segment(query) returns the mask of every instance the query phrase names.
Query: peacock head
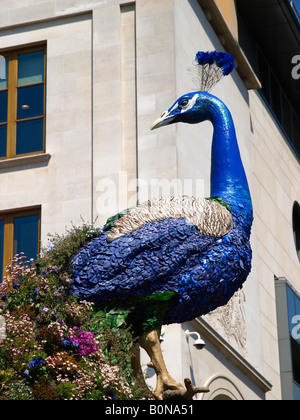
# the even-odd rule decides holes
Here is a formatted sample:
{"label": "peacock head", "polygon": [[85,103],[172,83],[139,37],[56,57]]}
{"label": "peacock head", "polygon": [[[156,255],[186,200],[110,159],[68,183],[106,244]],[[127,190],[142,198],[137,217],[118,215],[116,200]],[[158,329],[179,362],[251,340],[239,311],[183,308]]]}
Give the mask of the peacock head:
{"label": "peacock head", "polygon": [[155,121],[150,130],[153,130],[171,124],[181,122],[192,124],[199,123],[211,119],[212,104],[218,99],[209,93],[208,93],[223,77],[229,75],[236,66],[234,64],[234,57],[228,53],[213,51],[215,52],[198,52],[193,66],[190,70],[194,75],[193,80],[198,88],[196,92],[186,94],[179,98],[168,111],[164,112],[160,118]]}
{"label": "peacock head", "polygon": [[150,129],[153,130],[171,124],[180,122],[192,124],[196,124],[204,121],[209,119],[211,98],[215,98],[208,93],[199,91],[186,94],[179,98],[172,106],[169,110],[163,113],[161,117],[156,120]]}

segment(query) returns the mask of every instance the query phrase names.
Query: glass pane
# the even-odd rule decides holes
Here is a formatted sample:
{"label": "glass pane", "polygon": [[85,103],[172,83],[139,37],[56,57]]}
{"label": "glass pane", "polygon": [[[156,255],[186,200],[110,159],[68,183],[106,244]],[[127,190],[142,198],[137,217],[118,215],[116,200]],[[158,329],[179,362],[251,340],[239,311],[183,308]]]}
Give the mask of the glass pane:
{"label": "glass pane", "polygon": [[293,113],[293,142],[296,149],[299,154],[300,154],[300,121],[294,111]]}
{"label": "glass pane", "polygon": [[271,104],[273,111],[281,124],[282,122],[281,107],[280,92],[280,88],[278,83],[273,74],[271,74],[271,80],[270,78],[271,88]]}
{"label": "glass pane", "polygon": [[[296,319],[296,324],[293,326],[296,326],[296,335],[297,341],[300,345],[300,331],[299,318],[298,316]],[[296,313],[299,317],[300,314],[299,309],[300,311],[300,300],[296,295]]]}
{"label": "glass pane", "polygon": [[269,80],[270,82],[269,74],[269,70],[268,65],[261,53],[259,52],[258,58],[259,72],[260,78],[262,85],[262,92],[264,96],[268,103],[270,103],[270,97]]}
{"label": "glass pane", "polygon": [[4,235],[4,220],[0,220],[0,283],[2,282],[3,266],[3,253]]}
{"label": "glass pane", "polygon": [[18,91],[18,99],[17,118],[18,120],[23,119],[31,118],[43,115],[44,111],[44,84],[34,86],[19,88]]}
{"label": "glass pane", "polygon": [[0,90],[3,89],[7,89],[8,87],[8,65],[9,59],[4,57],[0,55]]}
{"label": "glass pane", "polygon": [[14,255],[19,253],[23,251],[27,259],[37,258],[38,250],[38,215],[31,215],[33,216],[22,217],[18,217],[14,218],[14,247],[13,251]]}
{"label": "glass pane", "polygon": [[290,2],[294,10],[296,16],[299,22],[300,22],[300,0],[294,0],[292,1],[290,0]]}
{"label": "glass pane", "polygon": [[0,127],[0,158],[6,157],[6,153],[7,135],[7,125],[3,125],[1,126]]}
{"label": "glass pane", "polygon": [[31,84],[39,83],[44,81],[44,51],[39,51],[32,53],[22,54],[18,56],[18,86],[21,86]]}
{"label": "glass pane", "polygon": [[7,91],[4,91],[0,92],[0,123],[8,122],[7,121],[7,103],[8,93]]}
{"label": "glass pane", "polygon": [[22,154],[43,151],[43,118],[40,119],[27,121],[17,123],[17,138],[16,153],[17,155]]}
{"label": "glass pane", "polygon": [[290,333],[291,333],[295,325],[293,322],[294,321],[293,319],[296,314],[296,297],[292,290],[288,287],[287,288],[287,299],[288,313],[289,329]]}
{"label": "glass pane", "polygon": [[291,126],[292,128],[291,121],[291,109],[289,104],[284,94],[282,97],[283,121],[283,126],[286,133],[290,139],[292,139],[292,135]]}

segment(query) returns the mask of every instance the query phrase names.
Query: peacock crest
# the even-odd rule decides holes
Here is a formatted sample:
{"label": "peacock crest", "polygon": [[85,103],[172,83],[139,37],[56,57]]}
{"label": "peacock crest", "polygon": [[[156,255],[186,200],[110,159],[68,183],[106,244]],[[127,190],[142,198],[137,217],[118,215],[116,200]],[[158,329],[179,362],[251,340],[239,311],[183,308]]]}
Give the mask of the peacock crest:
{"label": "peacock crest", "polygon": [[197,90],[208,92],[212,90],[215,85],[224,77],[230,74],[236,67],[234,63],[234,58],[231,54],[224,52],[219,52],[215,51],[211,52],[205,52],[199,51],[196,55],[195,61],[193,63],[193,67],[187,69],[193,74],[193,81],[196,86]]}

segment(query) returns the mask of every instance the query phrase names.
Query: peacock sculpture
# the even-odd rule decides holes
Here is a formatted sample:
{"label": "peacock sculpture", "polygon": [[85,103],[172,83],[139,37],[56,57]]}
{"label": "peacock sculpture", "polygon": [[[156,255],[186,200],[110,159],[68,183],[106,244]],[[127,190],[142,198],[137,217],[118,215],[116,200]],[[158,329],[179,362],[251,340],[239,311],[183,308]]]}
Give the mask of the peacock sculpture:
{"label": "peacock sculpture", "polygon": [[[223,77],[230,74],[235,67],[233,58],[229,53],[211,52],[198,52],[193,68],[198,90],[184,95],[152,125],[151,130],[179,122],[194,124],[209,120],[214,126],[211,162],[211,197],[206,199],[191,197],[180,197],[158,198],[124,211],[109,219],[101,235],[82,247],[72,261],[73,277],[71,293],[81,300],[89,300],[102,307],[112,308],[123,313],[139,339],[139,345],[147,351],[157,377],[157,384],[154,394],[157,399],[164,399],[168,392],[191,399],[195,393],[208,391],[193,386],[189,380],[185,380],[186,389],[172,378],[166,368],[160,346],[160,329],[163,324],[181,323],[198,317],[226,304],[238,289],[242,287],[251,269],[251,258],[250,237],[253,214],[251,199],[247,180],[241,158],[231,113],[222,101],[208,92]],[[137,357],[134,364],[138,365]]]}

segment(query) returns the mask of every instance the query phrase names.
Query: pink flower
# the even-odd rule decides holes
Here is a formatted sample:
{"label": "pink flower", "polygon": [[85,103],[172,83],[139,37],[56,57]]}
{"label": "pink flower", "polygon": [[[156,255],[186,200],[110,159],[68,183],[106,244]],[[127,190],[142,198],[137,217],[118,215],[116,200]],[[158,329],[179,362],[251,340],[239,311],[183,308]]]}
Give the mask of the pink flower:
{"label": "pink flower", "polygon": [[96,352],[99,348],[99,344],[95,342],[96,337],[93,333],[89,332],[84,332],[76,327],[73,327],[74,332],[72,332],[70,336],[70,340],[75,344],[77,344],[76,352],[77,352],[82,356],[87,356]]}

